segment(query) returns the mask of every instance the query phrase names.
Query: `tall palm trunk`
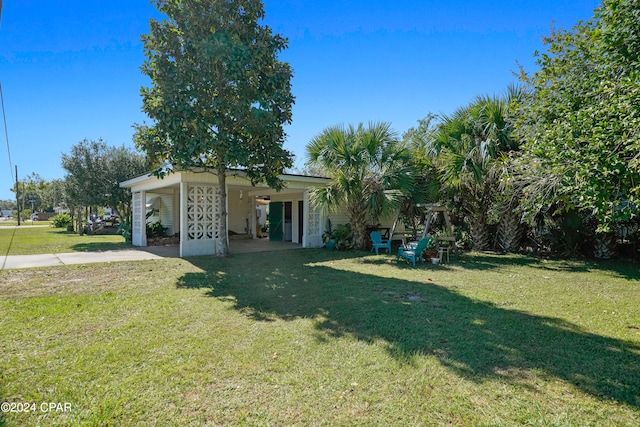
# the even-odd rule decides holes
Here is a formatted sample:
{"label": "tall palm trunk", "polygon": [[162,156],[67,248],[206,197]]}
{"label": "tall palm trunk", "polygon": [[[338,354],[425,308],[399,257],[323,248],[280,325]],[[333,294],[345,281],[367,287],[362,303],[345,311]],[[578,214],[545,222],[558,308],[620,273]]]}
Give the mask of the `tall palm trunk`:
{"label": "tall palm trunk", "polygon": [[519,248],[524,232],[524,228],[520,220],[520,215],[516,212],[514,212],[514,207],[512,203],[506,202],[501,207],[501,216],[497,235],[499,249],[507,253],[516,252]]}
{"label": "tall palm trunk", "polygon": [[492,201],[491,183],[486,182],[479,187],[474,185],[467,187],[467,191],[462,195],[463,207],[467,214],[467,218],[470,228],[470,232],[473,243],[472,250],[477,251],[489,250],[491,242],[491,237],[488,225],[488,211]]}
{"label": "tall palm trunk", "polygon": [[367,217],[365,212],[362,207],[359,206],[354,209],[349,209],[350,222],[353,230],[354,238],[353,244],[355,249],[364,250],[366,246],[367,237],[366,233],[367,229]]}
{"label": "tall palm trunk", "polygon": [[468,218],[470,227],[470,232],[473,243],[472,250],[477,251],[481,251],[489,249],[491,240],[490,237],[489,227],[487,225],[487,217],[486,212],[477,211],[472,214],[470,213]]}

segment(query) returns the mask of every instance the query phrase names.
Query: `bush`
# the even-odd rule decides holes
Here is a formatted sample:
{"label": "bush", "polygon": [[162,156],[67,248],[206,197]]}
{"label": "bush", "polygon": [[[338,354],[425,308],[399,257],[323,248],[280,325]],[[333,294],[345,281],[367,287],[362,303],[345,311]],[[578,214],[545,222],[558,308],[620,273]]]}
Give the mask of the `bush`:
{"label": "bush", "polygon": [[63,213],[56,215],[50,219],[50,222],[53,227],[58,228],[68,228],[71,224],[72,226],[72,219],[70,215],[66,213]]}
{"label": "bush", "polygon": [[166,237],[166,232],[167,230],[159,221],[154,223],[153,224],[149,223],[146,224],[146,229],[147,237]]}
{"label": "bush", "polygon": [[349,250],[353,249],[353,242],[354,236],[351,224],[344,224],[338,225],[332,233],[336,241],[336,248],[340,250]]}
{"label": "bush", "polygon": [[132,227],[131,222],[125,220],[120,223],[119,229],[118,227],[117,233],[123,236],[127,242],[131,242],[132,240]]}

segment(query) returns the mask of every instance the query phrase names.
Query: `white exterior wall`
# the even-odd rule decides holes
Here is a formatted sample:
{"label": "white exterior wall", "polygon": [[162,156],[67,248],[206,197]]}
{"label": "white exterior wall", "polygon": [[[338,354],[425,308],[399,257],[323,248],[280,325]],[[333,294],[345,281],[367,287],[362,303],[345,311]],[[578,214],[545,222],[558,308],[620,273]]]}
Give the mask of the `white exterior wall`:
{"label": "white exterior wall", "polygon": [[[332,212],[326,216],[331,220],[332,227],[334,230],[337,225],[349,223],[349,217],[347,213],[346,209],[340,209],[336,212]],[[390,215],[383,217],[378,220],[381,228],[387,228],[391,229],[396,218],[397,213],[395,212]],[[404,225],[401,220],[396,225],[395,232],[396,234],[400,233],[401,234],[404,230]],[[326,226],[326,218],[322,224],[322,229],[324,233]],[[400,237],[396,236],[397,240],[400,240]],[[376,224],[369,224],[372,225],[378,225]]]}
{"label": "white exterior wall", "polygon": [[154,214],[145,221],[152,224],[156,222],[160,222],[162,226],[167,229],[167,235],[170,236],[176,232],[173,225],[178,223],[173,221],[175,216],[174,211],[174,194],[160,194],[147,192],[146,197],[146,203],[153,203]]}
{"label": "white exterior wall", "polygon": [[146,196],[145,191],[132,192],[133,207],[132,205],[132,244],[135,246],[147,246],[146,231],[146,226],[145,219],[146,211],[145,207],[146,203]]}
{"label": "white exterior wall", "polygon": [[181,221],[180,246],[180,257],[217,254],[221,248],[221,238],[227,239],[227,236],[220,236],[219,232],[220,210],[220,192],[218,186],[208,183],[197,183],[181,182],[180,187],[180,209],[183,213]]}
{"label": "white exterior wall", "polygon": [[318,248],[323,246],[322,235],[324,228],[325,219],[321,209],[314,208],[309,199],[310,190],[304,192],[304,205],[306,209],[304,213],[304,229],[302,246],[306,248]]}
{"label": "white exterior wall", "polygon": [[[163,226],[167,227],[169,234],[180,234],[180,256],[206,255],[217,254],[223,239],[227,239],[228,245],[228,236],[219,236],[220,224],[220,211],[219,182],[215,173],[178,171],[168,175],[163,179],[158,179],[150,175],[142,176],[123,182],[121,186],[132,190],[134,205],[132,232],[133,244],[139,246],[146,246],[146,200],[153,195],[160,198],[159,215],[149,219],[154,222],[159,220]],[[227,229],[244,234],[248,219],[251,234],[255,237],[257,225],[255,197],[269,196],[272,201],[291,202],[291,241],[298,243],[302,243],[303,247],[322,247],[321,235],[324,230],[324,215],[309,204],[308,192],[310,188],[326,185],[327,179],[315,177],[291,176],[283,192],[277,192],[265,185],[253,186],[239,171],[227,175]],[[207,201],[203,204],[197,201],[198,197],[188,192],[196,186]],[[303,217],[300,225],[298,202],[303,202]],[[336,224],[348,222],[348,218],[337,219]],[[302,238],[300,242],[298,230],[302,229]],[[243,198],[240,199],[240,189],[243,189]],[[207,193],[208,189],[213,189],[213,193]],[[267,218],[261,218],[261,223]]]}
{"label": "white exterior wall", "polygon": [[245,234],[247,226],[247,219],[250,227],[249,233],[253,233],[255,229],[254,219],[255,211],[252,207],[252,196],[249,196],[248,191],[243,191],[242,198],[240,198],[240,191],[236,190],[231,190],[227,192],[228,218],[229,230],[239,234]]}
{"label": "white exterior wall", "polygon": [[180,234],[181,229],[181,225],[180,218],[181,220],[180,209],[180,194],[177,190],[172,196],[173,215],[172,222],[173,226],[172,231],[172,235]]}

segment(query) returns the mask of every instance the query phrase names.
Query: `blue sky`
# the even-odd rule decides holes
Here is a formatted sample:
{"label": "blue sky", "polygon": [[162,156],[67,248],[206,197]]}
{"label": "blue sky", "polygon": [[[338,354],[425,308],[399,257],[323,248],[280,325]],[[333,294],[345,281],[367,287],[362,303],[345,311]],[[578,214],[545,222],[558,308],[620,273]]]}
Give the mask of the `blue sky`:
{"label": "blue sky", "polygon": [[[471,101],[477,94],[503,94],[508,84],[516,81],[512,74],[520,63],[529,71],[535,71],[534,50],[542,50],[541,36],[548,34],[551,24],[569,29],[580,20],[589,20],[600,0],[487,0],[482,2],[462,0],[433,1],[429,0],[265,0],[266,23],[289,40],[289,48],[280,55],[294,69],[293,90],[296,101],[285,147],[296,154],[296,166],[303,166],[306,143],[326,127],[340,123],[353,124],[375,120],[390,122],[400,135],[430,112],[447,114]],[[59,158],[80,140],[101,138],[111,145],[132,146],[133,123],[142,123],[146,117],[141,111],[140,87],[150,83],[138,70],[144,59],[140,35],[147,32],[149,19],[161,16],[147,0],[3,0],[2,19],[0,23],[0,81],[3,90],[12,165],[18,165],[20,178],[35,171],[47,180],[64,177]],[[11,199],[11,173],[4,126],[0,120],[0,199]]]}

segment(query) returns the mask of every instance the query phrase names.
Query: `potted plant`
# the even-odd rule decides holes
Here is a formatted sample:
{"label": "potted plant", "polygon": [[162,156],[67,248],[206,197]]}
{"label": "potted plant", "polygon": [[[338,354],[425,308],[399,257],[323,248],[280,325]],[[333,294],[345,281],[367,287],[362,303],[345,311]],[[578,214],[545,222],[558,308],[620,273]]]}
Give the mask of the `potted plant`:
{"label": "potted plant", "polygon": [[340,250],[351,250],[353,247],[353,231],[350,223],[338,225],[333,232],[333,236],[336,241],[336,248]]}
{"label": "potted plant", "polygon": [[[425,261],[430,259],[433,264],[435,264],[439,262],[439,258],[438,243],[437,239],[433,238],[431,238],[428,245],[426,249],[423,253],[423,257]],[[434,259],[438,259],[438,261],[433,261]]]}
{"label": "potted plant", "polygon": [[323,232],[322,237],[324,243],[327,250],[335,250],[337,242],[337,240],[332,228],[331,219],[327,218],[325,231]]}

